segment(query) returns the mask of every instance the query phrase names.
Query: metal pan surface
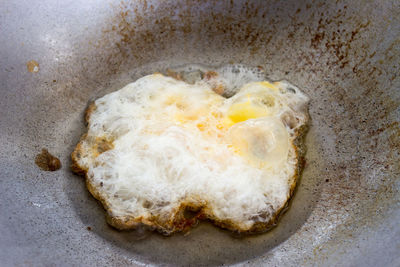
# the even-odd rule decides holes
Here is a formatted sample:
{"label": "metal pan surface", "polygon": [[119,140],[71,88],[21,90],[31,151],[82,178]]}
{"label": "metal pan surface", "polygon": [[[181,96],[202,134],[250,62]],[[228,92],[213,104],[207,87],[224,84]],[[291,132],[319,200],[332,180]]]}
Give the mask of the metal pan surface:
{"label": "metal pan surface", "polygon": [[[178,265],[321,266],[400,266],[399,156],[400,142],[400,1],[293,1],[128,1],[63,1],[28,1],[1,1],[0,6],[0,226],[0,261],[3,266],[70,266]],[[308,148],[305,170],[289,209],[276,228],[265,234],[238,238],[205,222],[185,235],[179,234],[169,237],[153,234],[115,231],[106,224],[102,207],[86,190],[84,180],[69,171],[70,154],[84,131],[83,114],[88,101],[117,89],[146,74],[177,65],[197,63],[215,66],[233,63],[264,67],[268,77],[274,80],[288,80],[306,92],[311,98],[310,113],[313,122],[305,142]],[[54,172],[41,171],[33,161],[43,147],[61,159],[62,168]]]}

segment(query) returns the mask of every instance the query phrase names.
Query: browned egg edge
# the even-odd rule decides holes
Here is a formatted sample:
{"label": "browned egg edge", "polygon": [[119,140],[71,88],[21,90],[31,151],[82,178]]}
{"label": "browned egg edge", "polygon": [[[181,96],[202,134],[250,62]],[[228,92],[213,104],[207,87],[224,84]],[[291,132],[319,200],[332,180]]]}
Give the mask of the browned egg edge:
{"label": "browned egg edge", "polygon": [[[296,130],[293,145],[297,158],[295,174],[291,177],[289,197],[283,206],[274,213],[268,222],[257,222],[249,229],[244,228],[230,220],[219,220],[205,202],[202,206],[194,206],[193,203],[183,200],[177,210],[172,214],[168,220],[162,220],[157,216],[153,215],[148,217],[114,216],[107,200],[103,198],[95,185],[91,183],[87,175],[88,169],[82,166],[78,163],[80,158],[83,153],[82,148],[82,144],[87,141],[87,133],[83,134],[80,140],[71,155],[72,161],[71,168],[74,173],[84,176],[86,180],[86,186],[93,197],[100,201],[106,211],[106,220],[110,225],[119,230],[133,230],[141,227],[157,231],[165,235],[170,235],[177,232],[187,231],[198,223],[199,220],[208,220],[220,227],[236,233],[245,234],[254,234],[266,232],[276,226],[280,217],[288,208],[293,195],[305,164],[305,158],[306,148],[304,140],[309,127],[310,116],[307,109],[306,114],[306,123]],[[97,156],[113,147],[112,140],[96,137],[91,147],[94,149]],[[85,118],[87,125],[91,115],[97,108],[94,102],[90,103],[85,112]]]}

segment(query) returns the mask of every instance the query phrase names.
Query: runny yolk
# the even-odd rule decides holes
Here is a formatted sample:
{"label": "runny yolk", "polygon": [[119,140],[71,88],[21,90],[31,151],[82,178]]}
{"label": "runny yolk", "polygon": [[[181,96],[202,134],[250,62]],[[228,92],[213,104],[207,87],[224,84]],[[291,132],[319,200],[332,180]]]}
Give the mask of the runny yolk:
{"label": "runny yolk", "polygon": [[268,115],[268,112],[264,106],[258,105],[254,103],[250,100],[250,95],[248,95],[246,101],[244,102],[236,103],[231,106],[228,111],[228,117],[231,122],[230,124],[232,125],[249,119],[253,119],[266,116]]}

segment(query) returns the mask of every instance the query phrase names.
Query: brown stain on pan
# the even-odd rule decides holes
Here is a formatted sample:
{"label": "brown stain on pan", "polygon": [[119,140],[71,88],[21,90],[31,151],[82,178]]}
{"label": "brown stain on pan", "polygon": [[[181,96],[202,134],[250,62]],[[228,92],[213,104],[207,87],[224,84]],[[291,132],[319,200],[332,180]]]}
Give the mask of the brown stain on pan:
{"label": "brown stain on pan", "polygon": [[353,49],[352,45],[353,41],[357,40],[361,31],[365,30],[372,22],[368,21],[364,22],[365,23],[354,21],[354,27],[351,31],[347,28],[343,27],[343,25],[348,24],[348,19],[346,14],[347,6],[343,6],[343,10],[339,8],[336,12],[336,14],[327,14],[323,12],[319,13],[318,25],[315,33],[311,40],[311,46],[315,49],[321,49],[321,45],[325,46],[327,52],[333,54],[336,59],[330,62],[330,64],[338,65],[342,68],[349,64],[349,52]]}
{"label": "brown stain on pan", "polygon": [[[123,1],[115,8],[120,9],[112,19],[109,26],[103,30],[104,35],[97,43],[98,47],[113,45],[115,52],[108,55],[106,61],[112,72],[116,73],[124,62],[132,60],[137,63],[142,61],[143,57],[152,54],[156,54],[165,49],[167,45],[175,40],[183,40],[177,46],[184,46],[190,53],[190,49],[213,49],[209,47],[198,47],[203,43],[202,39],[216,36],[218,40],[209,45],[213,46],[219,43],[228,42],[229,46],[238,47],[244,45],[251,47],[250,51],[253,55],[269,42],[277,29],[275,25],[278,21],[269,15],[270,24],[274,30],[267,29],[269,34],[265,34],[265,28],[255,23],[246,23],[250,20],[254,21],[254,16],[260,17],[266,15],[257,13],[260,7],[250,2],[244,4],[241,11],[244,16],[243,21],[237,21],[237,12],[232,5],[222,12],[214,10],[196,10],[196,3],[189,1],[184,2],[185,9],[181,9],[179,4],[161,5],[157,8],[146,3],[138,4],[136,2]],[[190,35],[192,48],[185,43]],[[208,1],[211,6],[216,1]],[[178,8],[180,13],[175,14]],[[198,18],[203,18],[199,23]]]}

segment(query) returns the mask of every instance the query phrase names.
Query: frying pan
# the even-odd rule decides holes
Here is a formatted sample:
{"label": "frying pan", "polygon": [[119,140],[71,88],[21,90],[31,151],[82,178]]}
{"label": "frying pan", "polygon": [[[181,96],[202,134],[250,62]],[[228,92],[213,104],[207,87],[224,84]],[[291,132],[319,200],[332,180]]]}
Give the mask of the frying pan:
{"label": "frying pan", "polygon": [[[111,1],[34,0],[30,1],[0,1],[0,176],[0,257],[1,265],[35,266],[72,265],[82,266],[165,265],[190,265],[347,266],[400,266],[399,152],[400,144],[400,2],[395,0],[311,1],[211,1]],[[83,113],[88,102],[147,74],[188,63],[195,63],[215,66],[234,63],[262,67],[271,80],[285,79],[298,86],[311,97],[310,112],[312,123],[306,142],[308,148],[305,170],[289,209],[274,229],[266,234],[238,237],[204,222],[185,235],[179,234],[167,237],[152,233],[116,231],[106,224],[102,208],[86,190],[84,180],[70,172],[70,154],[84,130]],[[62,168],[54,172],[41,171],[34,163],[35,155],[44,147],[61,160]]]}

